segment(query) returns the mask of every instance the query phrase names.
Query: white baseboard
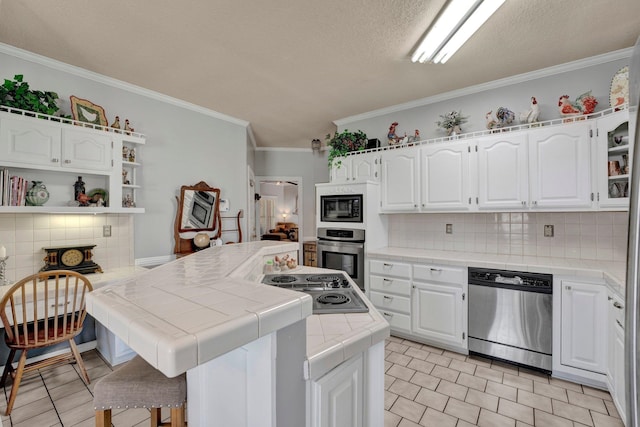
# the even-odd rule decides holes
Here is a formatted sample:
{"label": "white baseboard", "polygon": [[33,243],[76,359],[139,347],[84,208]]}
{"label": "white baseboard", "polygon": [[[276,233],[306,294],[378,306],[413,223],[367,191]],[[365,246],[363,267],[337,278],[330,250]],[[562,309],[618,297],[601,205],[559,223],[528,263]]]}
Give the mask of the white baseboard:
{"label": "white baseboard", "polygon": [[162,256],[142,258],[135,259],[135,265],[144,267],[147,266],[154,266],[166,263],[175,259],[175,255],[165,255],[167,256]]}

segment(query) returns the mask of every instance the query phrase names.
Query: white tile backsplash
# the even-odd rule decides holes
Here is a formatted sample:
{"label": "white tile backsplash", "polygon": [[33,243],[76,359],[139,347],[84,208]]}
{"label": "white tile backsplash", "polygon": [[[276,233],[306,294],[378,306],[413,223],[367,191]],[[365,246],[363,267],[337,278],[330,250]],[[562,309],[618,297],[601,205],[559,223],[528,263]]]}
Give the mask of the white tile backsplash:
{"label": "white tile backsplash", "polygon": [[[558,212],[556,213],[484,213],[462,214],[417,214],[389,215],[389,246],[422,249],[434,249],[482,253],[513,255],[531,255],[590,260],[615,261],[625,257],[628,231],[628,212]],[[544,225],[554,225],[554,237],[543,237]],[[453,224],[453,234],[445,234],[446,224]]]}
{"label": "white tile backsplash", "polygon": [[[105,270],[134,265],[133,222],[132,214],[67,215],[63,214],[0,214],[0,246],[6,246],[8,258],[7,263],[7,277],[12,283],[38,271],[44,266],[44,255],[43,247],[82,244],[96,244],[93,260]],[[102,227],[105,223],[112,225],[112,236],[107,238],[102,237]]]}

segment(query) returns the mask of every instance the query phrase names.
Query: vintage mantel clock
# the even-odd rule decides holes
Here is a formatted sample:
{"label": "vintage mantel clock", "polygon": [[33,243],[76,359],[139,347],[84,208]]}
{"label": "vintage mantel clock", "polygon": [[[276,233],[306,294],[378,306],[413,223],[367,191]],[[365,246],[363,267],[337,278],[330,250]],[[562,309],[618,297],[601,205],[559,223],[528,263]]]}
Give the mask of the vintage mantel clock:
{"label": "vintage mantel clock", "polygon": [[76,245],[52,247],[45,247],[46,256],[44,257],[45,265],[40,271],[63,270],[69,270],[84,274],[103,272],[102,268],[92,260],[92,249],[97,245],[93,245]]}

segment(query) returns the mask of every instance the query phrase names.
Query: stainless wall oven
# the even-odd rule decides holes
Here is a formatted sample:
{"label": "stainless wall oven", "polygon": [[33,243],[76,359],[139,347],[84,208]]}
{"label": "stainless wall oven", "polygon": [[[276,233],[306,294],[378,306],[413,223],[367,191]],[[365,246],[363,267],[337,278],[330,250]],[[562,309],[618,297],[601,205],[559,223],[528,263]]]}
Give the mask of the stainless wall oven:
{"label": "stainless wall oven", "polygon": [[345,271],[359,287],[364,293],[364,252],[365,230],[353,229],[329,228],[317,228],[317,253],[318,267]]}
{"label": "stainless wall oven", "polygon": [[342,194],[340,195],[320,195],[320,222],[346,222],[363,223],[363,194]]}

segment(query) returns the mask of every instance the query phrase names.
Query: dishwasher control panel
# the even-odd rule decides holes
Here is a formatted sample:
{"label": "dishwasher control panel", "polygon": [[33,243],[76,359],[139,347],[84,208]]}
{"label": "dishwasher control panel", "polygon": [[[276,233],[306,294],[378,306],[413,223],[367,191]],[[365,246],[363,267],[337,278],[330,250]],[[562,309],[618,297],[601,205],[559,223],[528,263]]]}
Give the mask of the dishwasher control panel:
{"label": "dishwasher control panel", "polygon": [[470,267],[468,270],[468,283],[478,285],[499,287],[502,288],[543,293],[552,293],[553,276],[550,274],[513,271]]}

